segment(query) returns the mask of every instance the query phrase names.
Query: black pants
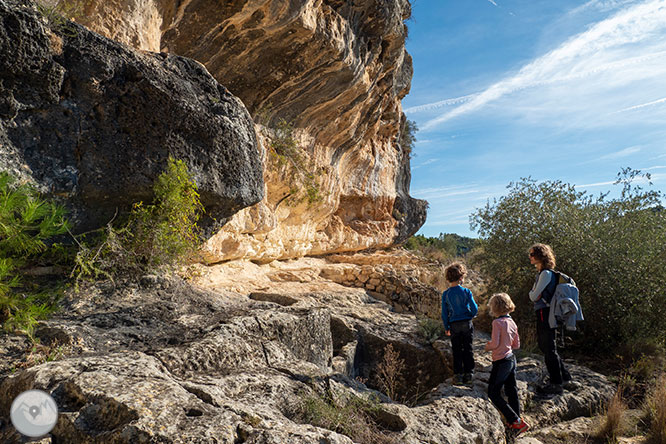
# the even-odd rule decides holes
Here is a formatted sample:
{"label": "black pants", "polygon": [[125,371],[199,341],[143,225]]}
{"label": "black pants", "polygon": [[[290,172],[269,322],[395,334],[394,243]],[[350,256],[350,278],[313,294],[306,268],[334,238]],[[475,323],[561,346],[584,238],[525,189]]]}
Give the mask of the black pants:
{"label": "black pants", "polygon": [[471,373],[474,369],[475,365],[472,346],[474,328],[471,320],[464,320],[451,322],[451,339],[453,358],[453,365],[455,374]]}
{"label": "black pants", "polygon": [[550,378],[551,384],[562,384],[563,382],[572,379],[569,373],[566,369],[557,351],[556,338],[556,329],[550,327],[548,320],[549,312],[549,308],[543,308],[536,311],[537,320],[536,324],[538,343],[540,349],[544,355],[546,365]]}
{"label": "black pants", "polygon": [[[514,355],[510,355],[509,357],[493,362],[488,388],[488,395],[490,399],[496,407],[503,415],[508,423],[512,423],[518,420],[520,416],[520,407],[517,389],[516,374],[516,363]],[[501,390],[503,386],[508,402],[501,396]]]}

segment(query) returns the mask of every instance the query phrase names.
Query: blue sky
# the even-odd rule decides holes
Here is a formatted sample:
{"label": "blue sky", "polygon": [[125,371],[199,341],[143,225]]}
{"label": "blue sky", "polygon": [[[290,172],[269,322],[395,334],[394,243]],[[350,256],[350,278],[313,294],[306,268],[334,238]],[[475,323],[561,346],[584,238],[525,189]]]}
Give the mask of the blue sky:
{"label": "blue sky", "polygon": [[403,100],[403,111],[419,126],[412,162],[411,196],[429,200],[428,219],[418,233],[430,236],[451,232],[475,237],[469,226],[469,215],[488,201],[505,195],[508,183],[529,176],[537,180],[561,180],[593,194],[618,188],[611,185],[621,168],[629,167],[651,173],[653,188],[666,192],[666,0],[600,0],[582,1],[556,0],[412,0],[413,11],[406,50],[413,56],[414,72],[410,94]]}

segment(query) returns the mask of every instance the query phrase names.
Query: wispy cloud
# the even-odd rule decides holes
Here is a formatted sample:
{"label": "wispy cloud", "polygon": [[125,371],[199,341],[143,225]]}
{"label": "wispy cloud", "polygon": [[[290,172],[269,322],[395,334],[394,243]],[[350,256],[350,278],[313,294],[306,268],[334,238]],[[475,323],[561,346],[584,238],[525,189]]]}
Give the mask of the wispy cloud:
{"label": "wispy cloud", "polygon": [[657,100],[656,100],[638,105],[632,106],[615,112],[617,112],[617,113],[635,110],[650,106],[656,105],[657,104],[666,103],[666,98],[662,98]]}
{"label": "wispy cloud", "polygon": [[589,10],[606,11],[614,10],[627,5],[631,3],[635,3],[637,0],[590,0],[584,4],[573,9],[569,11],[567,15],[571,16],[580,14]]}
{"label": "wispy cloud", "polygon": [[447,99],[427,104],[410,107],[404,110],[404,112],[409,113],[417,113],[426,111],[430,111],[438,109],[449,106],[453,106],[462,104],[469,101],[479,94],[471,94],[465,96],[454,98]]}
{"label": "wispy cloud", "polygon": [[630,156],[637,153],[641,151],[641,147],[633,146],[632,147],[628,147],[613,153],[607,154],[600,157],[595,160],[611,160]]}
{"label": "wispy cloud", "polygon": [[498,5],[495,1],[491,0],[486,0],[495,6],[499,6]]}
{"label": "wispy cloud", "polygon": [[575,185],[578,188],[587,188],[605,186],[612,185],[616,182],[614,181],[609,181],[605,182],[600,182],[587,184]]}
{"label": "wispy cloud", "polygon": [[[666,0],[652,0],[637,4],[633,4],[609,18],[595,24],[585,31],[571,38],[557,48],[524,66],[514,75],[510,75],[492,85],[480,93],[464,96],[465,102],[424,124],[421,129],[429,130],[456,117],[479,110],[490,103],[515,92],[537,87],[554,86],[567,83],[571,86],[567,96],[558,98],[558,103],[565,103],[588,109],[592,106],[588,101],[580,100],[580,95],[598,93],[595,97],[600,103],[608,99],[608,90],[618,89],[647,78],[660,78],[663,85],[663,77],[666,73],[666,40],[664,36],[666,29]],[[540,103],[549,92],[544,90],[541,97],[533,97],[535,103]],[[446,99],[423,107],[445,104],[452,99]],[[582,85],[580,79],[590,79]],[[566,108],[562,114],[571,112]],[[600,108],[609,105],[605,102]]]}
{"label": "wispy cloud", "polygon": [[441,159],[437,158],[431,158],[433,159],[429,159],[415,166],[412,166],[411,168],[412,170],[438,162]]}

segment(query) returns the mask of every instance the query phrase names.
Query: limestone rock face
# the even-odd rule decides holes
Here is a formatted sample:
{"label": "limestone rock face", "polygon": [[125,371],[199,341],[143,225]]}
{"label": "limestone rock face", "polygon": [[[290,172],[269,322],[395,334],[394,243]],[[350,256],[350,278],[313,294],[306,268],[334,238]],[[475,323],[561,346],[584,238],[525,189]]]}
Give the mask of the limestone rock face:
{"label": "limestone rock face", "polygon": [[[244,258],[264,260],[389,246],[412,235],[425,221],[425,202],[409,197],[409,154],[400,142],[405,118],[399,101],[409,92],[412,70],[411,58],[404,48],[410,6],[408,0],[367,0],[348,2],[333,0],[237,0],[220,3],[214,0],[148,0],[90,1],[83,17],[77,19],[91,29],[138,48],[184,55],[202,62],[216,79],[242,100],[257,122],[266,158],[264,177],[267,185],[264,201],[238,214],[207,246],[210,261]],[[295,141],[295,149],[287,154],[274,146],[285,123],[291,129],[289,139]]]}
{"label": "limestone rock face", "polygon": [[[474,386],[460,387],[450,385],[450,341],[437,341],[431,347],[418,334],[414,315],[394,312],[389,305],[371,297],[362,289],[347,288],[323,279],[311,269],[324,259],[308,258],[290,262],[263,264],[229,262],[211,267],[197,279],[197,288],[177,279],[149,275],[136,282],[99,285],[65,297],[64,310],[35,329],[42,347],[62,346],[65,354],[48,363],[34,357],[21,362],[20,349],[32,357],[33,345],[6,334],[0,341],[3,360],[0,374],[0,443],[23,442],[8,420],[8,411],[14,396],[30,387],[50,392],[59,407],[59,421],[45,442],[89,443],[94,442],[135,443],[321,443],[348,444],[365,441],[306,423],[301,413],[306,401],[316,396],[339,400],[352,396],[377,399],[374,421],[387,442],[418,444],[426,442],[441,444],[506,444],[501,416],[486,397],[491,364],[489,353],[481,351],[489,335],[477,334],[474,341],[476,368]],[[535,386],[541,379],[543,363],[530,355],[518,361],[518,387],[525,415],[536,435],[541,427],[591,414],[612,396],[613,387],[601,374],[570,364],[578,388],[547,400],[535,398]],[[404,364],[396,366],[393,401],[381,392],[380,371],[390,346]]]}
{"label": "limestone rock face", "polygon": [[73,219],[80,229],[100,226],[112,218],[117,209],[125,209],[134,202],[151,200],[154,179],[163,171],[169,156],[185,161],[199,186],[202,200],[212,218],[223,221],[242,208],[260,201],[264,193],[261,159],[251,118],[241,101],[215,80],[199,62],[176,55],[147,53],[133,50],[72,23],[65,27],[49,26],[31,3],[0,0],[0,160],[3,169],[10,169],[22,178],[34,181],[42,191],[65,198]]}

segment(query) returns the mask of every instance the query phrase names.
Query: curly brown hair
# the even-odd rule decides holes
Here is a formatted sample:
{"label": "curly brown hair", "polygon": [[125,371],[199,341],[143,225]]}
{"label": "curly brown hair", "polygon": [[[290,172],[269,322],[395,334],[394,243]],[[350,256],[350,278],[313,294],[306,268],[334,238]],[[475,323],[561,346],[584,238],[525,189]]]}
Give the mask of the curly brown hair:
{"label": "curly brown hair", "polygon": [[448,266],[445,271],[445,277],[448,282],[455,282],[459,281],[467,274],[467,270],[464,264],[456,262]]}
{"label": "curly brown hair", "polygon": [[508,294],[504,293],[495,293],[490,299],[488,303],[491,315],[496,317],[511,313],[515,310],[515,305]]}
{"label": "curly brown hair", "polygon": [[531,246],[528,252],[541,264],[541,270],[550,269],[555,269],[556,265],[556,260],[555,255],[551,247],[545,244],[538,243]]}

